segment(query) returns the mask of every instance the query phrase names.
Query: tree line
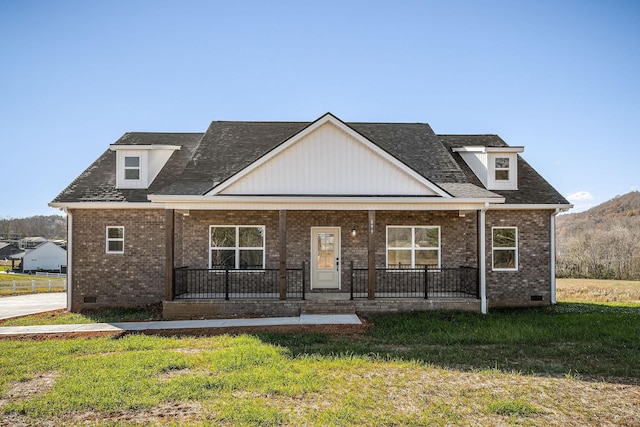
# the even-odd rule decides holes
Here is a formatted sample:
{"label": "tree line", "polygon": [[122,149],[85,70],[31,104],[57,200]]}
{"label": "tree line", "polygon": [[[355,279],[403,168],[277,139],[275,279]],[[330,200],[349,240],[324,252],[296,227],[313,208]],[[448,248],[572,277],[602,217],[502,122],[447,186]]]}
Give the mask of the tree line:
{"label": "tree line", "polygon": [[640,192],[633,192],[615,198],[585,212],[558,217],[556,264],[556,277],[606,279],[629,280],[640,280]]}
{"label": "tree line", "polygon": [[66,218],[59,215],[50,215],[48,216],[40,215],[23,218],[6,218],[0,219],[0,239],[11,240],[18,240],[27,237],[43,237],[49,239],[66,239]]}

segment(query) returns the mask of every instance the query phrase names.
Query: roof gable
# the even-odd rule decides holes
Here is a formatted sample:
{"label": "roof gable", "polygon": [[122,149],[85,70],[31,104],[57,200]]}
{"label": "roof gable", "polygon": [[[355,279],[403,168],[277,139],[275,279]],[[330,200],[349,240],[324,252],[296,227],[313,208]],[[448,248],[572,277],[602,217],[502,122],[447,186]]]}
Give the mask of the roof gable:
{"label": "roof gable", "polygon": [[329,113],[319,119],[279,145],[226,181],[215,186],[208,194],[231,195],[395,195],[441,196],[450,197],[447,193],[396,158]]}

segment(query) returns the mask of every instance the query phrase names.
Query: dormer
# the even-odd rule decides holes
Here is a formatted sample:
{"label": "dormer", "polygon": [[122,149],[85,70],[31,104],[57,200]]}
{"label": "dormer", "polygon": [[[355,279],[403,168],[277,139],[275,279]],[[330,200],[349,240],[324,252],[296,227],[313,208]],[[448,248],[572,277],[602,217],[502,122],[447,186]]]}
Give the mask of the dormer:
{"label": "dormer", "polygon": [[111,144],[110,149],[116,152],[116,188],[123,189],[147,189],[167,162],[174,151],[180,150],[181,146],[169,145],[137,145]]}
{"label": "dormer", "polygon": [[497,147],[477,146],[453,147],[452,151],[459,153],[463,159],[481,181],[488,190],[517,190],[518,177],[517,174],[517,156],[524,151],[524,146],[513,147],[503,146]]}

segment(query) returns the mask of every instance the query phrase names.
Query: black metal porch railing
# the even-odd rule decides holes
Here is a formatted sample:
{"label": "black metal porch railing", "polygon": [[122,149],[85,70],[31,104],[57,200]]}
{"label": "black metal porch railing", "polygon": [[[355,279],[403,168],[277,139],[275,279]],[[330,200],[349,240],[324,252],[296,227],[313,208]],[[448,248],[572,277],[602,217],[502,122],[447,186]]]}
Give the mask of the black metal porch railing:
{"label": "black metal porch railing", "polygon": [[[178,267],[173,270],[173,299],[220,299],[224,300],[239,299],[280,299],[280,269],[266,269],[244,270],[223,268],[215,269],[193,269],[186,267]],[[286,299],[305,299],[305,263],[303,262],[301,268],[286,268]]]}
{"label": "black metal porch railing", "polygon": [[[474,267],[442,268],[435,266],[425,266],[421,268],[406,268],[401,265],[384,268],[376,268],[375,298],[451,298],[455,297],[474,298],[479,298],[478,269]],[[350,268],[350,294],[351,299],[368,297],[368,268],[354,268],[351,261]]]}

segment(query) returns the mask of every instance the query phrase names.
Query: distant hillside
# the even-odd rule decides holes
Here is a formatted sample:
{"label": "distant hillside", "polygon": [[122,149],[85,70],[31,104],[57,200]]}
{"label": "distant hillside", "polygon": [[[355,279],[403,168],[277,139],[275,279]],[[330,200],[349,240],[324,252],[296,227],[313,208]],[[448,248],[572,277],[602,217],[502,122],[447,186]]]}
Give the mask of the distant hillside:
{"label": "distant hillside", "polygon": [[66,218],[59,215],[55,215],[45,216],[39,215],[25,218],[14,218],[0,219],[0,239],[12,239],[17,240],[26,237],[43,237],[49,239],[66,239]]}
{"label": "distant hillside", "polygon": [[584,212],[562,215],[557,218],[557,276],[562,277],[577,277],[627,279],[640,280],[640,192],[635,191],[613,199]]}

